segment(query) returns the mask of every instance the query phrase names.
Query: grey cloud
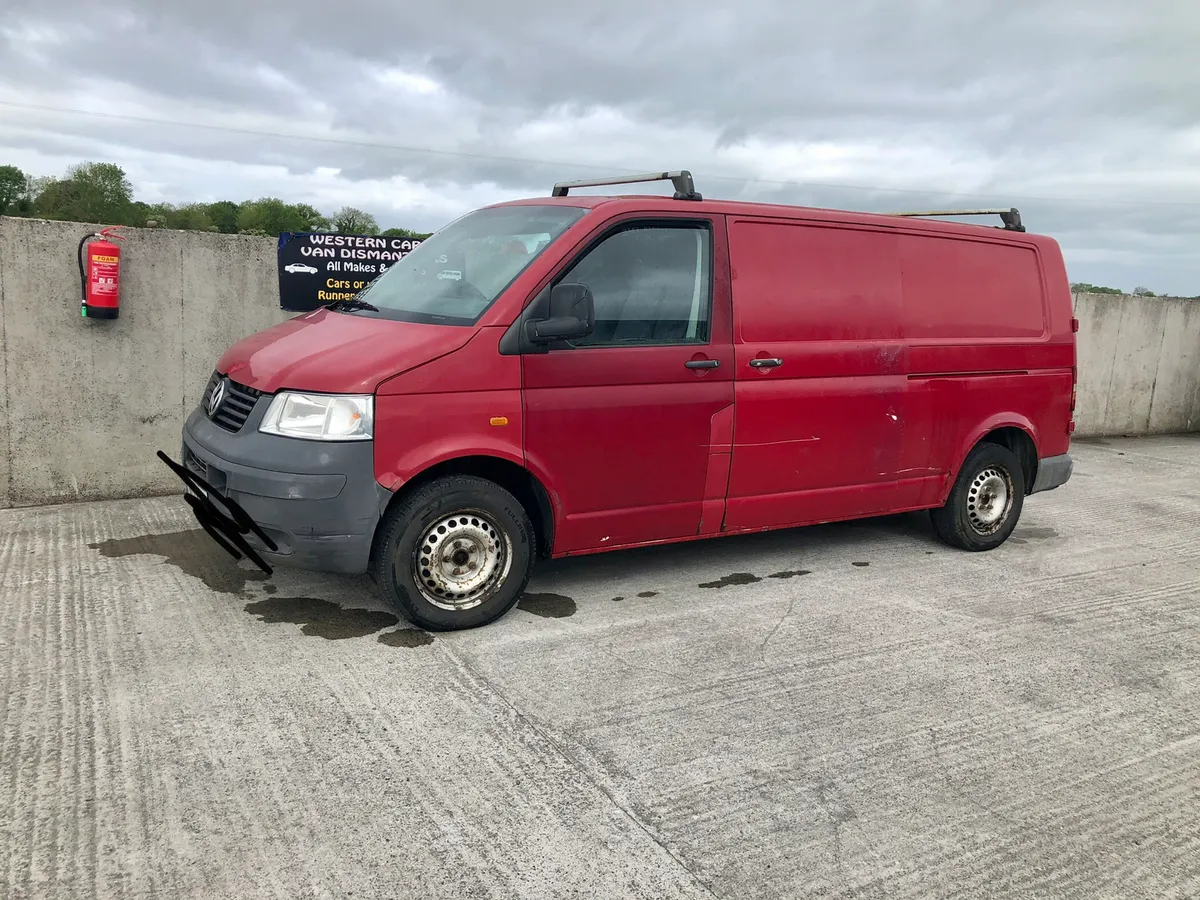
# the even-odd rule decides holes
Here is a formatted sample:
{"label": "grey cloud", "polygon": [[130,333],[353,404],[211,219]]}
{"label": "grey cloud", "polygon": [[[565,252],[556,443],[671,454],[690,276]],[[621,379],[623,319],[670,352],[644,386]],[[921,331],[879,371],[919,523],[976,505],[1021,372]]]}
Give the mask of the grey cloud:
{"label": "grey cloud", "polygon": [[[1170,144],[1200,121],[1200,67],[1190,62],[1200,29],[1200,8],[1191,0],[1048,0],[1020,3],[1009,0],[843,0],[835,5],[748,0],[738,3],[614,0],[602,6],[528,0],[387,4],[309,0],[167,4],[152,0],[112,0],[105,6],[121,25],[99,42],[81,26],[95,7],[65,0],[44,0],[7,14],[0,31],[0,89],[11,100],[30,92],[79,97],[102,78],[161,118],[206,119],[270,131],[335,134],[384,146],[366,147],[21,113],[25,128],[0,135],[0,144],[71,154],[94,138],[115,155],[122,147],[237,164],[280,165],[298,177],[325,165],[340,168],[349,193],[358,185],[399,175],[439,190],[484,185],[543,194],[554,180],[595,175],[597,165],[626,170],[691,165],[705,194],[874,209],[1017,198],[1032,227],[1053,232],[1083,260],[1073,278],[1153,282],[1161,270],[1165,289],[1200,293],[1200,266],[1180,250],[1200,237],[1200,182],[1177,183],[1164,173],[1198,167],[1197,150]],[[770,183],[821,181],[798,167],[730,155],[756,141],[864,141],[886,148],[882,158],[837,181],[921,189],[923,194]],[[616,110],[635,124],[617,138],[571,133],[540,144],[515,137],[520,126],[567,108],[579,115],[601,108]],[[423,98],[376,81],[374,73],[394,66],[438,80],[445,93]],[[904,150],[918,145],[938,148],[962,170],[930,168],[912,182],[899,166]],[[61,32],[61,44],[25,45],[11,36],[49,27]],[[562,161],[563,166],[514,161],[507,156]],[[462,151],[462,156],[421,151],[431,147]],[[1156,201],[1141,206],[1113,201],[1134,198]],[[19,114],[0,107],[3,122]]]}

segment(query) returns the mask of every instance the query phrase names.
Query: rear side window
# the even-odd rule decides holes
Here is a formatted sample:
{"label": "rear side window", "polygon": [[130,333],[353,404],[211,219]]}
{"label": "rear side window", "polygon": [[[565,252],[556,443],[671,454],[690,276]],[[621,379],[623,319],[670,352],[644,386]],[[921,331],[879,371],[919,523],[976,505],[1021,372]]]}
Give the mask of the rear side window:
{"label": "rear side window", "polygon": [[901,293],[897,237],[889,232],[774,222],[743,220],[730,223],[730,247],[734,273],[733,288],[740,340],[749,342],[772,341],[839,341],[900,339]]}
{"label": "rear side window", "polygon": [[900,240],[907,336],[912,339],[963,339],[1041,337],[1046,331],[1042,285],[1037,255],[1033,249],[1016,245],[930,236],[901,235]]}
{"label": "rear side window", "polygon": [[588,337],[570,342],[577,347],[702,344],[709,341],[711,306],[711,233],[706,224],[690,223],[678,225],[639,225],[623,229],[605,238],[582,257],[560,281],[585,284],[591,289],[595,303],[595,331]]}

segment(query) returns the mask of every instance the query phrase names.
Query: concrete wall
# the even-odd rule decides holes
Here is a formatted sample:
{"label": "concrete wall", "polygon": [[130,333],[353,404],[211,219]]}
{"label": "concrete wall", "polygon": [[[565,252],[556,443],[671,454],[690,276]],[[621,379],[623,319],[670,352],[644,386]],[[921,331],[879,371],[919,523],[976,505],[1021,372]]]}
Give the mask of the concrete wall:
{"label": "concrete wall", "polygon": [[178,460],[182,420],[198,400],[219,354],[237,339],[290,316],[277,308],[276,239],[127,228],[122,246],[122,308],[119,320],[107,322],[82,318],[76,252],[79,239],[101,226],[0,217],[0,500],[0,506],[147,495],[180,490],[178,479],[154,456],[159,448]]}
{"label": "concrete wall", "polygon": [[[160,448],[177,459],[182,421],[195,405],[216,361],[227,346],[244,336],[291,316],[277,308],[276,239],[131,229],[123,245],[121,318],[111,323],[81,318],[76,248],[79,238],[99,226],[0,217],[0,507],[177,492],[180,483],[154,455]],[[1200,302],[1080,294],[1075,299],[1079,328],[1078,435],[1132,434],[1200,430]]]}
{"label": "concrete wall", "polygon": [[1080,293],[1075,298],[1076,317],[1081,321],[1077,344],[1078,361],[1077,434],[1081,436],[1127,435],[1200,431],[1200,301]]}

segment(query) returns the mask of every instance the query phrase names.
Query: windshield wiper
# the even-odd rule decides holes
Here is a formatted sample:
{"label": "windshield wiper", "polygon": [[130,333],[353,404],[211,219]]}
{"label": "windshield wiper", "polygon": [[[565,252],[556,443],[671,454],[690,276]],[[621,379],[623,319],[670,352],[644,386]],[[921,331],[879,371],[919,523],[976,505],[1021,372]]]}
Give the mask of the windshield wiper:
{"label": "windshield wiper", "polygon": [[377,307],[364,300],[357,298],[344,299],[336,300],[326,305],[326,308],[330,310],[342,310],[346,311],[361,310],[375,312],[380,312]]}

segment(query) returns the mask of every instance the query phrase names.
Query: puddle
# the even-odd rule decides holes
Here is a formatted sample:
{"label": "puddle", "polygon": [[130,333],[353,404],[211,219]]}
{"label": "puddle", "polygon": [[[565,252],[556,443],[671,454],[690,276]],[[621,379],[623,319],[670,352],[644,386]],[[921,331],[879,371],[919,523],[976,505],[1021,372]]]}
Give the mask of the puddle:
{"label": "puddle", "polygon": [[867,567],[871,564],[868,562],[864,562],[860,561],[858,562],[854,562],[851,564],[855,567]]}
{"label": "puddle", "polygon": [[276,597],[248,603],[245,607],[245,611],[258,617],[263,622],[269,624],[286,623],[300,625],[302,634],[332,640],[363,637],[398,624],[400,620],[394,615],[385,611],[362,609],[346,609],[331,601],[304,597]]}
{"label": "puddle", "polygon": [[165,562],[200,580],[214,592],[237,595],[244,594],[247,583],[266,581],[266,574],[257,569],[243,569],[236,560],[219,547],[203,529],[192,529],[184,531],[122,539],[113,539],[89,544],[89,548],[98,551],[106,558],[116,559],[139,555],[163,556]]}
{"label": "puddle", "polygon": [[410,628],[403,628],[397,630],[383,633],[378,636],[377,641],[381,644],[391,647],[400,648],[415,648],[432,644],[434,640],[432,635],[422,630]]}
{"label": "puddle", "polygon": [[658,596],[658,592],[652,591],[647,591],[641,592],[637,595],[640,598],[652,598]]}
{"label": "puddle", "polygon": [[564,618],[573,615],[577,609],[577,603],[571,598],[553,593],[525,593],[518,604],[518,608],[546,618]]}
{"label": "puddle", "polygon": [[788,579],[811,574],[811,570],[787,570],[775,573],[768,576],[769,578],[776,579]]}
{"label": "puddle", "polygon": [[611,602],[622,602],[625,598],[622,596],[616,596],[618,597],[613,597]]}
{"label": "puddle", "polygon": [[716,581],[698,584],[698,588],[719,589],[729,586],[740,586],[747,585],[761,581],[762,579],[750,573],[731,573]]}

